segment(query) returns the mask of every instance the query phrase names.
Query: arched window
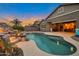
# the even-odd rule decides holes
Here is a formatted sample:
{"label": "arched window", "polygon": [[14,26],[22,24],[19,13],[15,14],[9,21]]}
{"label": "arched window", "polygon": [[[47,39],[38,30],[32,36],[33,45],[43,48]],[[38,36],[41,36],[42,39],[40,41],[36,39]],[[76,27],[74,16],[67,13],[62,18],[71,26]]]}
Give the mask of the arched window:
{"label": "arched window", "polygon": [[64,13],[64,7],[60,7],[58,10],[58,13]]}

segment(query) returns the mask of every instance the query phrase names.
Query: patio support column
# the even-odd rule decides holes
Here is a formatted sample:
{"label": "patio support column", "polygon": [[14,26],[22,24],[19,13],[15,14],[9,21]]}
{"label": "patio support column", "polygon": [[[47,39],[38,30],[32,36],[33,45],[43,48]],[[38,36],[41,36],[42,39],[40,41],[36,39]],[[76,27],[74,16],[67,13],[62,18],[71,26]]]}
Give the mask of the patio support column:
{"label": "patio support column", "polygon": [[61,24],[59,22],[58,27],[58,31],[60,31],[60,28]]}
{"label": "patio support column", "polygon": [[63,32],[65,32],[64,24],[62,24],[63,28]]}
{"label": "patio support column", "polygon": [[65,24],[61,23],[61,27],[60,28],[63,33],[64,31],[64,26],[63,25]]}

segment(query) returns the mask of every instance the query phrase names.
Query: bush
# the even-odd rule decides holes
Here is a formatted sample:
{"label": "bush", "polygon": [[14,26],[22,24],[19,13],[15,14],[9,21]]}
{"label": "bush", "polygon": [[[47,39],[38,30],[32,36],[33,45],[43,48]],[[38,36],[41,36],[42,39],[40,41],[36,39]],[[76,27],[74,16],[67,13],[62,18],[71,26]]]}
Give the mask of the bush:
{"label": "bush", "polygon": [[19,25],[15,25],[14,24],[13,29],[20,31],[24,31],[24,27]]}

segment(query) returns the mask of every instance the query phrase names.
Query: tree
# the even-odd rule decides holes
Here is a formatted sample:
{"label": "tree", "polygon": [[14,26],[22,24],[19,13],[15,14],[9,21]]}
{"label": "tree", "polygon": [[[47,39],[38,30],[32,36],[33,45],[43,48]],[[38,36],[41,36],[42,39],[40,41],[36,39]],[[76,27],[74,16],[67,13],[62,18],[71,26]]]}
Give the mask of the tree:
{"label": "tree", "polygon": [[11,22],[15,25],[12,26],[12,28],[19,31],[23,31],[24,29],[24,28],[20,23],[22,22],[17,19],[15,19]]}

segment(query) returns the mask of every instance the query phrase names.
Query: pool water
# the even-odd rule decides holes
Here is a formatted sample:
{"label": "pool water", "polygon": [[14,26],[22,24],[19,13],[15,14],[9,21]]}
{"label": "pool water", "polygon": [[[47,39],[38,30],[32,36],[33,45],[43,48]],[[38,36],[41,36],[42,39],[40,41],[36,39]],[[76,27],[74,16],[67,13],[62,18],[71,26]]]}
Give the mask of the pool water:
{"label": "pool water", "polygon": [[57,36],[48,35],[39,33],[27,33],[26,35],[26,39],[33,40],[34,40],[34,41],[39,49],[41,49],[41,50],[50,54],[59,55],[70,55],[76,52],[76,50],[77,50],[75,46],[68,42],[63,39],[63,37]]}

